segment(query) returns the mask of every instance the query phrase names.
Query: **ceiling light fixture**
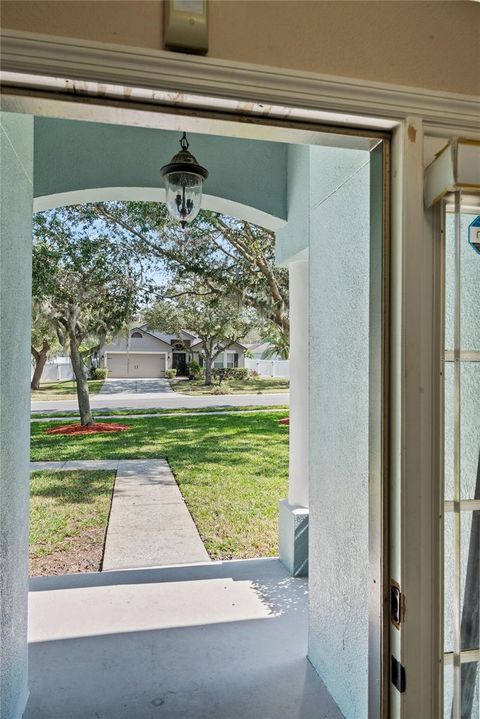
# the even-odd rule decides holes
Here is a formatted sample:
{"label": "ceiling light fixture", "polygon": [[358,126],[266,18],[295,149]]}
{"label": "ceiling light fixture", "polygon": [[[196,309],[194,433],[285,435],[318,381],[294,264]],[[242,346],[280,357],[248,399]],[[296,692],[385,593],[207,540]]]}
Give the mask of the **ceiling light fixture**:
{"label": "ceiling light fixture", "polygon": [[174,156],[169,163],[161,168],[161,174],[165,181],[166,201],[169,214],[185,228],[187,224],[192,222],[200,211],[203,183],[208,178],[208,171],[203,167],[199,165],[196,159],[189,150],[189,144],[185,131],[180,141],[181,151]]}

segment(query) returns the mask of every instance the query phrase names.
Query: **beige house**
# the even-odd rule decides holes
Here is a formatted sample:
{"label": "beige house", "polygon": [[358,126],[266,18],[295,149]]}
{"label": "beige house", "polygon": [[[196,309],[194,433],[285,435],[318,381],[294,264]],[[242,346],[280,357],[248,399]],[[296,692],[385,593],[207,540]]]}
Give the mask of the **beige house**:
{"label": "beige house", "polygon": [[[187,372],[187,366],[190,361],[194,360],[203,365],[202,343],[198,337],[184,329],[179,336],[160,332],[153,331],[144,326],[130,330],[129,336],[118,336],[110,343],[102,347],[100,354],[100,365],[108,368],[110,378],[153,378],[164,377],[167,369],[177,369],[177,376],[185,376]],[[221,350],[214,362],[214,368],[239,367],[245,367],[245,347],[237,342]]]}

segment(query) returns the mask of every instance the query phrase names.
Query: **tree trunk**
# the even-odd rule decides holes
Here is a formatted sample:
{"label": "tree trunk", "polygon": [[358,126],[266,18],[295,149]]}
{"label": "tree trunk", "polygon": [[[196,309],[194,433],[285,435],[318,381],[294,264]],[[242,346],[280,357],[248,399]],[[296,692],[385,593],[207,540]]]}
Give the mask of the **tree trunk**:
{"label": "tree trunk", "polygon": [[77,388],[77,395],[81,422],[82,426],[90,426],[93,422],[93,418],[91,413],[87,378],[84,372],[82,360],[78,348],[77,339],[73,333],[69,333],[70,343],[70,353],[73,371],[75,376]]}
{"label": "tree trunk", "polygon": [[206,355],[205,360],[205,385],[207,386],[211,386],[212,384],[212,366],[213,362],[212,357],[207,357]]}
{"label": "tree trunk", "polygon": [[37,350],[31,345],[31,352],[35,360],[35,368],[33,376],[31,382],[31,390],[38,390],[40,385],[40,381],[47,359],[50,345],[47,339],[44,339],[41,350]]}

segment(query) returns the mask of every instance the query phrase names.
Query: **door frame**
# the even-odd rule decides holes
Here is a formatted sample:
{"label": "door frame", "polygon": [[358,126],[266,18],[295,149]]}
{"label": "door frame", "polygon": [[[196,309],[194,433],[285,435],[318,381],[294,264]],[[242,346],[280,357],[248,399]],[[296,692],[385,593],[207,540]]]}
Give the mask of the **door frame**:
{"label": "door frame", "polygon": [[[478,139],[478,98],[397,86],[188,56],[183,54],[125,48],[78,40],[7,31],[2,44],[2,65],[5,73],[2,91],[5,111],[48,115],[59,111],[72,118],[77,117],[122,123],[128,113],[155,115],[156,126],[183,112],[197,122],[199,132],[215,117],[220,135],[223,120],[238,133],[261,132],[262,125],[291,126],[296,132],[305,129],[374,137],[393,131],[392,162],[390,292],[388,347],[390,378],[388,427],[390,492],[389,574],[397,578],[406,598],[407,618],[400,630],[390,628],[391,651],[407,669],[407,691],[401,694],[391,688],[387,666],[383,674],[384,695],[390,697],[390,717],[438,716],[440,690],[437,651],[439,546],[435,519],[436,455],[438,437],[437,390],[438,358],[435,354],[435,324],[439,259],[432,233],[432,212],[423,208],[423,133],[447,138],[456,134]],[[262,103],[288,111],[289,121],[262,118]],[[68,78],[93,84],[81,97],[72,93]],[[118,95],[100,97],[98,84],[111,83]],[[145,89],[162,89],[153,103],[145,102]],[[118,92],[119,86],[139,89],[129,100]],[[173,109],[166,96],[173,91],[183,105]],[[253,103],[249,114],[240,104],[246,101]],[[384,650],[384,659],[390,660],[390,651]]]}
{"label": "door frame", "polygon": [[369,672],[368,693],[369,719],[379,719],[389,716],[389,666],[390,660],[388,627],[389,547],[389,468],[390,446],[389,427],[390,395],[390,337],[389,332],[391,235],[390,231],[391,161],[391,143],[382,142],[370,152],[370,260],[369,283],[369,497],[369,592],[368,596],[369,632],[369,653],[368,660]]}
{"label": "door frame", "polygon": [[441,547],[439,541],[438,445],[440,440],[439,411],[439,383],[440,357],[438,353],[439,311],[441,284],[441,266],[439,249],[433,231],[431,210],[425,210],[423,198],[424,160],[424,124],[421,117],[409,117],[393,139],[392,193],[391,329],[390,462],[389,536],[391,577],[400,587],[403,604],[402,620],[399,627],[389,622],[390,653],[407,673],[405,691],[401,693],[390,682],[390,716],[405,719],[412,717],[440,717],[442,680],[438,655],[441,575]]}

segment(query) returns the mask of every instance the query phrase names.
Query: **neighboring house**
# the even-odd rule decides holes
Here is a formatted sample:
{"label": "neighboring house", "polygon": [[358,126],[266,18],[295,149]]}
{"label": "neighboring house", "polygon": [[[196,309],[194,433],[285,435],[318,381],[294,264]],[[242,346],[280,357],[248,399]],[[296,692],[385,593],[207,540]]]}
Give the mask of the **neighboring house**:
{"label": "neighboring house", "polygon": [[265,358],[265,353],[268,353],[268,359],[275,360],[282,360],[283,358],[276,352],[270,355],[270,351],[272,347],[271,343],[262,340],[262,341],[255,342],[247,345],[246,346],[252,359],[261,360]]}
{"label": "neighboring house", "polygon": [[[187,372],[187,365],[193,359],[203,365],[201,353],[202,344],[198,337],[186,330],[182,331],[180,336],[150,330],[145,325],[131,330],[128,337],[119,335],[110,343],[102,347],[100,354],[101,365],[108,368],[110,378],[149,378],[164,377],[167,369],[177,369],[177,376],[185,376]],[[214,361],[214,368],[229,367],[244,367],[245,361],[245,347],[238,342],[226,348]]]}

